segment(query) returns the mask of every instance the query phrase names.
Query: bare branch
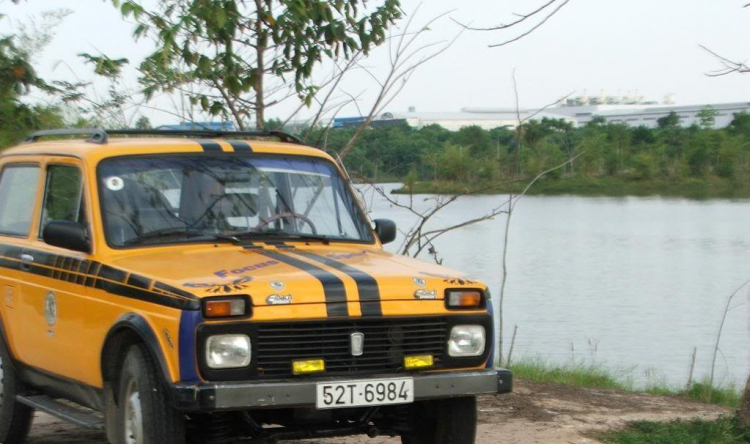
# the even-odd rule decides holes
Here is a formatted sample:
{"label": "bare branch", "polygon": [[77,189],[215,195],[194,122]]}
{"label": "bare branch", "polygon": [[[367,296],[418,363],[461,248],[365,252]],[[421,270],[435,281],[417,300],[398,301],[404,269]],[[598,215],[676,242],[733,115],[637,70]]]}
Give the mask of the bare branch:
{"label": "bare branch", "polygon": [[550,19],[558,13],[562,8],[568,4],[570,0],[564,0],[561,4],[536,25],[529,30],[514,38],[510,39],[498,44],[488,45],[491,47],[500,47],[508,45],[517,41],[529,35],[538,29],[546,23]]}
{"label": "bare branch", "polygon": [[[403,32],[394,39],[390,39],[389,46],[390,64],[386,78],[382,82],[366,67],[358,65],[380,85],[380,90],[366,117],[357,128],[354,134],[340,153],[342,160],[346,158],[364,131],[382,111],[401,91],[405,87],[414,71],[423,65],[446,51],[453,45],[463,32],[459,33],[455,38],[448,42],[428,43],[415,49],[411,49],[419,37],[430,29],[432,24],[449,13],[444,13],[430,20],[417,31],[412,33],[409,29],[416,14],[411,15],[405,26]],[[425,54],[430,49],[440,45],[438,49]],[[421,56],[415,63],[411,61]],[[395,39],[395,50],[393,49]]]}
{"label": "bare branch", "polygon": [[733,61],[724,57],[702,45],[698,45],[704,50],[713,56],[719,61],[723,68],[718,70],[713,71],[706,74],[710,77],[719,77],[734,73],[750,73],[750,65],[747,64],[747,61],[739,62]]}
{"label": "bare branch", "polygon": [[520,18],[513,22],[506,24],[499,25],[491,27],[472,27],[468,25],[463,24],[453,19],[453,21],[468,30],[475,31],[497,31],[507,29],[515,26],[520,24],[526,20],[533,17],[546,9],[559,0],[552,0],[537,9],[529,13],[525,14],[514,14]]}

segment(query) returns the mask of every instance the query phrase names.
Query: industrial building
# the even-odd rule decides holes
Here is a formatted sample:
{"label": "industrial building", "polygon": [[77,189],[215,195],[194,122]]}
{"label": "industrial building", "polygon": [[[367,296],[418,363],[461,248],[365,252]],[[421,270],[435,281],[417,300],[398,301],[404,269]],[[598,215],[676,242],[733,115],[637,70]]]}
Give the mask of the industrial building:
{"label": "industrial building", "polygon": [[[610,97],[605,100],[588,100],[584,97],[572,99],[553,107],[542,110],[536,109],[487,108],[463,108],[458,112],[419,112],[413,107],[406,112],[387,112],[373,122],[373,126],[382,126],[403,122],[415,128],[421,128],[430,125],[438,125],[453,131],[469,126],[477,126],[487,129],[502,127],[515,128],[520,120],[562,119],[576,126],[582,126],[599,116],[609,122],[626,124],[633,127],[644,126],[652,128],[657,127],[657,120],[674,112],[679,116],[681,125],[685,127],[700,123],[699,113],[709,107],[716,111],[714,128],[724,128],[730,124],[736,113],[746,112],[750,113],[750,102],[724,103],[693,105],[677,105],[666,103],[620,100]],[[354,117],[334,119],[333,128],[343,128],[355,126],[361,123],[364,118]]]}

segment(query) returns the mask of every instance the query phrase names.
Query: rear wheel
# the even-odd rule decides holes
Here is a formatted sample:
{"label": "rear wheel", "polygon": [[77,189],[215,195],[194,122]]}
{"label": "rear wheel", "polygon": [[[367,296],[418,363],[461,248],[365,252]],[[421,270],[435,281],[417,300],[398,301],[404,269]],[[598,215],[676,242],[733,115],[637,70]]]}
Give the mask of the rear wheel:
{"label": "rear wheel", "polygon": [[22,385],[18,378],[12,363],[9,353],[6,348],[4,342],[0,338],[0,441],[4,444],[10,444],[23,443],[29,433],[33,417],[33,409],[16,401],[16,395],[21,391]]}
{"label": "rear wheel", "polygon": [[422,402],[413,405],[411,417],[412,431],[402,436],[402,444],[474,444],[476,436],[477,414],[476,397],[464,397],[434,401]]}
{"label": "rear wheel", "polygon": [[134,345],[128,350],[120,376],[117,415],[117,444],[185,444],[185,416],[171,406],[166,388],[160,377],[160,373],[151,355],[145,347],[138,345]]}

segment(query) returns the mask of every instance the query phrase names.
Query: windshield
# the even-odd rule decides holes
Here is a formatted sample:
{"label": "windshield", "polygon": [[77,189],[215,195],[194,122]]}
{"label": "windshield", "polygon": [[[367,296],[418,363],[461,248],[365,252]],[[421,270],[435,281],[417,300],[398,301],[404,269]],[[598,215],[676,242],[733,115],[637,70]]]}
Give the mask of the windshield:
{"label": "windshield", "polygon": [[223,239],[260,238],[335,240],[373,242],[372,234],[351,193],[335,167],[329,161],[288,156],[227,156],[175,155],[152,157],[122,157],[105,160],[98,166],[98,179],[106,238],[110,245],[116,247]]}

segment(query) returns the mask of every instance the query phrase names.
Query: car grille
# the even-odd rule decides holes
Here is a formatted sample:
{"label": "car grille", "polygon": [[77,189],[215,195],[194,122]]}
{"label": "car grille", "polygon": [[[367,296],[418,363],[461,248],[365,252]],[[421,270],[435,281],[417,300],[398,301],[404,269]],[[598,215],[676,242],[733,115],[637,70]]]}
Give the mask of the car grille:
{"label": "car grille", "polygon": [[[407,319],[343,320],[257,324],[257,339],[254,349],[259,377],[292,377],[292,360],[322,358],[326,363],[326,375],[348,375],[360,373],[395,372],[403,371],[403,358],[407,356],[431,354],[436,362],[434,368],[439,368],[443,362],[447,340],[446,318],[411,318]],[[350,335],[356,332],[364,333],[364,353],[357,357],[351,354]]]}

